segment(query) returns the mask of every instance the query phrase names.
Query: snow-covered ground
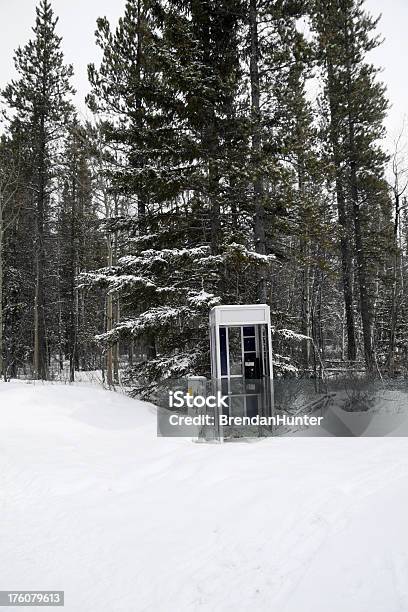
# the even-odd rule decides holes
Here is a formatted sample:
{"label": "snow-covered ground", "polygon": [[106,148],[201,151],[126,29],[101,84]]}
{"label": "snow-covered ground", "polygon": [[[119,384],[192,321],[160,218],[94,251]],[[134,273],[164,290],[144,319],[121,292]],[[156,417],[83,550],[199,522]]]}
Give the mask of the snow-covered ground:
{"label": "snow-covered ground", "polygon": [[395,612],[408,610],[408,438],[279,438],[220,445],[193,444],[189,439],[156,438],[155,407],[88,385],[35,385],[23,383],[0,383],[0,589],[65,590],[65,609],[70,612],[233,612]]}

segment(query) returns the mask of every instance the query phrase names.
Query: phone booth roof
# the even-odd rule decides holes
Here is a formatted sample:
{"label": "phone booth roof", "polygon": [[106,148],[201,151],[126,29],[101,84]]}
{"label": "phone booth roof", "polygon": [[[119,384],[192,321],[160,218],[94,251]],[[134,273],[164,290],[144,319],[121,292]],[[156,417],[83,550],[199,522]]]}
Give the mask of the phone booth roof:
{"label": "phone booth roof", "polygon": [[249,325],[266,324],[270,327],[270,306],[263,304],[253,304],[251,305],[223,305],[213,307],[210,312],[210,323],[211,327],[222,326],[234,326]]}

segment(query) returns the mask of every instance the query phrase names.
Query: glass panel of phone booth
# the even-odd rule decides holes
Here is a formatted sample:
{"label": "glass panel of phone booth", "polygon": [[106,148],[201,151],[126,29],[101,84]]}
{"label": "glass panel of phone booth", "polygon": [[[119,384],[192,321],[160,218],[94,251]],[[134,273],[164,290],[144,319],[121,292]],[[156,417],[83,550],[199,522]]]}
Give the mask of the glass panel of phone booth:
{"label": "glass panel of phone booth", "polygon": [[242,352],[242,335],[240,327],[228,327],[228,338],[229,360],[229,372],[230,376],[242,376],[243,371],[242,370],[243,355]]}
{"label": "glass panel of phone booth", "polygon": [[254,325],[252,326],[224,326],[219,328],[220,360],[222,378],[243,378],[247,380],[258,380],[269,373],[267,333],[266,325]]}

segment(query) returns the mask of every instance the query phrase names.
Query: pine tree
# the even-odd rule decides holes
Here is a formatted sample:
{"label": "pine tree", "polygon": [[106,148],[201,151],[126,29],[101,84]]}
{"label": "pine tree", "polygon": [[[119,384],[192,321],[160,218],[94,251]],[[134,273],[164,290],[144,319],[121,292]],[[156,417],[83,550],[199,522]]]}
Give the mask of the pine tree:
{"label": "pine tree", "polygon": [[3,332],[3,375],[9,377],[16,376],[20,368],[25,372],[31,349],[31,344],[33,309],[32,297],[33,293],[32,273],[33,247],[32,239],[33,217],[31,206],[31,193],[29,187],[29,166],[31,162],[31,152],[26,140],[24,127],[15,122],[7,136],[2,138],[0,149],[0,172],[2,208],[2,260],[3,302],[2,306]]}
{"label": "pine tree", "polygon": [[[378,70],[367,62],[367,55],[379,42],[373,34],[377,22],[364,11],[363,0],[317,0],[314,4],[314,19],[325,76],[326,92],[330,114],[329,123],[332,157],[335,170],[339,223],[341,227],[341,243],[344,295],[347,319],[349,359],[354,359],[356,354],[354,337],[352,261],[354,254],[356,262],[364,345],[364,354],[367,370],[373,374],[376,367],[373,327],[374,319],[374,302],[373,289],[375,279],[370,272],[367,251],[367,239],[370,234],[369,224],[370,208],[375,206],[375,199],[364,200],[365,186],[374,177],[383,177],[386,156],[378,143],[384,134],[383,121],[387,107],[384,86],[377,81]],[[354,241],[350,243],[350,230]]]}
{"label": "pine tree", "polygon": [[[204,339],[209,307],[219,302],[236,303],[266,300],[267,279],[276,244],[277,228],[272,226],[272,219],[282,215],[293,174],[284,160],[293,144],[290,137],[296,112],[291,72],[304,43],[294,27],[299,10],[280,5],[273,10],[264,5],[258,19],[270,19],[269,33],[259,43],[259,103],[263,105],[262,116],[257,119],[244,65],[250,27],[246,3],[226,0],[218,4],[198,2],[158,3],[129,1],[116,30],[112,32],[106,20],[99,20],[97,39],[104,55],[100,68],[89,67],[93,92],[89,99],[90,107],[103,115],[104,148],[111,184],[109,198],[117,192],[137,200],[137,214],[125,219],[111,219],[111,232],[121,231],[124,256],[114,266],[83,276],[83,282],[106,287],[108,303],[120,293],[123,320],[111,329],[110,323],[101,338],[112,342],[129,333],[144,337],[144,342],[156,348],[147,355],[151,371],[157,378],[160,369],[179,374],[197,370],[197,364],[208,361],[207,342],[199,341],[198,329]],[[261,223],[265,236],[260,249],[258,238]],[[254,132],[258,136],[257,152],[253,150]],[[179,321],[180,333],[169,332]],[[261,297],[259,278],[265,278]],[[164,271],[156,269],[163,262]]]}
{"label": "pine tree", "polygon": [[[133,317],[111,331],[108,325],[108,337],[115,338],[119,329],[143,336],[148,358],[155,361],[157,349],[169,355],[161,361],[168,359],[184,363],[184,371],[188,370],[197,351],[197,325],[203,329],[208,307],[221,299],[207,290],[216,286],[225,259],[219,253],[224,243],[222,221],[231,202],[228,191],[230,186],[227,150],[231,151],[234,131],[230,119],[233,114],[233,97],[237,84],[238,56],[233,57],[236,21],[227,10],[197,3],[160,9],[149,2],[129,2],[114,34],[105,20],[99,21],[98,41],[103,50],[103,60],[99,71],[90,66],[90,77],[94,94],[88,99],[93,109],[104,112],[109,121],[104,126],[107,155],[115,150],[122,156],[120,169],[113,164],[109,173],[112,179],[110,196],[117,192],[136,198],[138,214],[123,222],[112,220],[111,229],[128,232],[132,237],[129,255],[115,267],[87,277],[90,282],[103,282],[108,285],[108,303],[112,294],[121,294],[122,313]],[[180,317],[184,319],[181,333],[169,335],[166,323]],[[245,249],[234,251],[238,259],[244,255]],[[165,262],[165,274],[155,268]],[[214,50],[210,51],[207,36],[214,42]],[[174,357],[176,346],[180,356]]]}
{"label": "pine tree", "polygon": [[[85,296],[79,290],[77,281],[79,273],[96,264],[102,264],[102,240],[96,206],[91,165],[91,149],[86,129],[74,118],[65,140],[64,161],[60,178],[60,202],[58,206],[56,224],[58,295],[59,310],[58,315],[60,370],[65,356],[69,361],[69,379],[74,381],[76,371],[81,367],[86,369],[87,355],[86,340],[92,329],[97,330],[97,316],[94,320],[94,325],[89,318],[84,319]],[[90,302],[86,307],[92,311]]]}
{"label": "pine tree", "polygon": [[22,203],[21,193],[23,172],[21,162],[22,162],[16,142],[3,136],[0,140],[0,374],[6,381],[9,359],[9,350],[6,350],[6,337],[9,341],[6,329],[6,321],[11,310],[11,297],[10,284],[11,267],[7,252],[11,242],[13,232],[21,213]]}
{"label": "pine tree", "polygon": [[47,345],[47,328],[48,316],[46,302],[48,234],[50,230],[51,196],[55,166],[56,147],[72,109],[69,97],[73,92],[70,82],[73,67],[65,65],[61,48],[61,39],[56,33],[57,18],[55,18],[49,0],[41,0],[36,12],[36,23],[33,29],[34,37],[22,48],[17,49],[14,60],[18,78],[10,83],[3,92],[3,97],[14,113],[12,122],[18,122],[24,129],[27,145],[32,150],[30,184],[35,212],[34,227],[34,264],[35,268],[33,369],[35,378],[47,378],[48,361],[49,355]]}

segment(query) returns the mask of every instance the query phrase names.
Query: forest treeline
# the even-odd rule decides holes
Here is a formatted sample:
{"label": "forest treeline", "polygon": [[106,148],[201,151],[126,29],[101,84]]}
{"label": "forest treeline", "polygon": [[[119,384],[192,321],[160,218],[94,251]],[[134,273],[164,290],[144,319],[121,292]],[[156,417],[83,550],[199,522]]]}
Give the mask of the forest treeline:
{"label": "forest treeline", "polygon": [[398,145],[393,156],[387,155],[383,140],[388,101],[376,67],[370,63],[370,53],[379,43],[376,20],[367,13],[361,0],[128,0],[117,25],[101,17],[97,22],[95,44],[100,48],[100,63],[88,66],[89,94],[86,101],[93,120],[83,123],[73,104],[73,70],[63,58],[57,20],[49,0],[40,0],[31,40],[14,52],[16,78],[2,88],[3,127],[0,148],[0,371],[6,377],[52,378],[68,367],[71,381],[78,370],[104,369],[108,384],[114,384],[123,365],[134,388],[147,389],[159,379],[209,373],[208,310],[216,304],[267,303],[271,306],[276,375],[296,375],[320,369],[325,362],[361,365],[370,376],[404,375],[407,363],[407,211],[404,198],[406,171]]}

